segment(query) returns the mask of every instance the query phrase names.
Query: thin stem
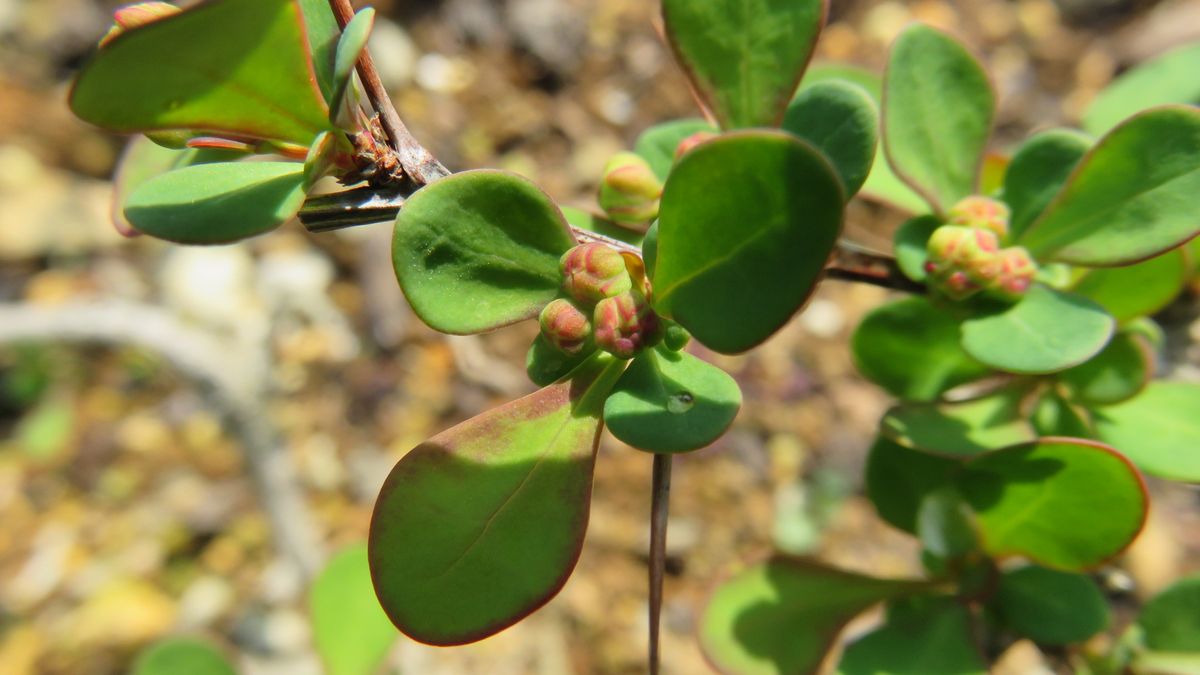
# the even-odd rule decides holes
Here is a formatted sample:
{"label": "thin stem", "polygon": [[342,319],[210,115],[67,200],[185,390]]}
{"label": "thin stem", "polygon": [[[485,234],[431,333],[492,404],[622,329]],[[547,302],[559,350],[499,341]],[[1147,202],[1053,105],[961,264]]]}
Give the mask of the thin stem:
{"label": "thin stem", "polygon": [[[367,96],[375,110],[404,171],[419,185],[424,185],[451,173],[425,148],[413,137],[401,119],[385,89],[368,49],[363,49],[356,64],[356,69]],[[344,28],[355,14],[349,0],[328,0],[340,28]]]}
{"label": "thin stem", "polygon": [[671,474],[673,456],[669,454],[656,454],[653,459],[651,521],[649,567],[649,645],[648,662],[650,675],[658,675],[660,664],[660,622],[663,594],[663,584],[665,568],[667,528],[668,521]]}

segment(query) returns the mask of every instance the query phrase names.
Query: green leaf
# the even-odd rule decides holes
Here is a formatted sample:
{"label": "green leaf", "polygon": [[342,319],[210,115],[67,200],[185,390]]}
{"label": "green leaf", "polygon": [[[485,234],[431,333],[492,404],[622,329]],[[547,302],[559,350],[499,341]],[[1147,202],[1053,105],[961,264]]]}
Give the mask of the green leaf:
{"label": "green leaf", "polygon": [[831,80],[802,88],[787,107],[782,128],[811,143],[827,157],[835,168],[849,198],[862,187],[874,160],[877,141],[878,109],[868,94],[856,85],[836,80]]}
{"label": "green leaf", "polygon": [[316,79],[325,100],[331,102],[334,98],[335,79],[333,73],[336,52],[341,32],[328,0],[298,0],[302,16]]}
{"label": "green leaf", "polygon": [[1200,483],[1200,402],[1200,385],[1183,382],[1151,382],[1140,395],[1117,405],[1096,409],[1094,413],[1095,427],[1100,438],[1118,449],[1145,472],[1162,478]]}
{"label": "green leaf", "polygon": [[827,82],[849,82],[862,88],[871,98],[877,107],[882,97],[882,79],[879,74],[872,71],[853,64],[838,62],[818,62],[810,65],[806,70],[798,91],[803,91],[812,86]]}
{"label": "green leaf", "polygon": [[922,282],[926,279],[927,273],[924,266],[928,258],[927,244],[934,231],[943,224],[938,217],[930,215],[924,215],[909,219],[898,227],[894,235],[894,248],[897,265],[906,276],[915,281]]}
{"label": "green leaf", "polygon": [[1183,243],[1200,232],[1200,219],[1195,214],[1194,197],[1200,190],[1200,110],[1180,105],[1154,109],[1133,117],[1105,136],[1086,154],[1056,198],[1026,230],[1019,242],[1037,258],[1090,266],[1121,265],[1143,260]]}
{"label": "green leaf", "polygon": [[655,275],[658,252],[658,243],[659,221],[655,220],[647,230],[642,243],[642,253],[645,270],[648,277],[652,280]]}
{"label": "green leaf", "polygon": [[951,484],[954,473],[962,464],[958,461],[907,448],[881,435],[876,440],[869,453],[865,473],[867,494],[882,519],[901,530],[915,534],[917,530],[917,519],[919,507],[925,497],[942,487]]}
{"label": "green leaf", "polygon": [[927,586],[922,582],[871,578],[832,568],[807,560],[777,555],[764,562],[753,565],[718,586],[700,617],[700,639],[703,650],[719,671],[743,675],[769,675],[815,672],[843,626],[858,614],[879,602],[919,592]]}
{"label": "green leaf", "polygon": [[998,392],[965,402],[903,404],[888,411],[881,424],[882,433],[901,444],[928,452],[952,457],[977,455],[997,448],[1032,441],[1036,436],[1021,410],[1022,389],[1005,389]]}
{"label": "green leaf", "polygon": [[1104,630],[1109,622],[1109,610],[1103,593],[1092,579],[1083,575],[1058,571],[1031,565],[1003,573],[993,601],[1004,622],[1017,633],[1040,644],[1060,645],[1081,642]]}
{"label": "green leaf", "polygon": [[671,453],[691,451],[707,446],[721,436],[731,424],[741,405],[742,395],[736,381],[723,371],[689,354],[661,349],[650,349],[637,356],[622,376],[604,406],[604,420],[609,431],[618,439],[636,448],[652,452]]}
{"label": "green leaf", "polygon": [[1036,443],[1006,448],[969,460],[958,482],[959,489],[976,513],[983,549],[993,557],[1024,556],[1044,566],[1071,572],[1094,567],[1120,553],[1140,533],[1148,507],[1147,496],[1140,475],[1124,457],[1102,444],[1070,439],[1045,439]]}
{"label": "green leaf", "polygon": [[712,0],[705,2],[690,0],[663,0],[664,25],[672,48],[700,96],[723,128],[777,126],[803,74],[826,16],[826,0]]}
{"label": "green leaf", "polygon": [[1200,653],[1200,575],[1193,575],[1179,580],[1149,600],[1143,608],[1136,623],[1144,631],[1144,642],[1149,649],[1164,652]]}
{"label": "green leaf", "polygon": [[976,549],[977,537],[972,521],[972,514],[958,490],[951,485],[946,485],[932,491],[921,500],[917,515],[917,534],[925,552],[944,559],[959,558]]}
{"label": "green leaf", "polygon": [[408,200],[397,217],[393,245],[393,261],[399,283],[416,314],[435,330],[455,335],[482,332],[533,317],[558,293],[561,281],[559,259],[575,242],[555,204],[527,179],[503,171],[480,170],[455,174],[424,187]]}
{"label": "green leaf", "polygon": [[397,638],[397,632],[381,608],[375,594],[369,567],[367,545],[361,544],[344,549],[333,558],[315,580],[310,590],[310,608],[312,619],[314,643],[330,675],[370,675],[375,672]]}
{"label": "green leaf", "polygon": [[766,131],[730,133],[697,146],[679,161],[665,185],[660,211],[657,253],[653,279],[655,310],[681,324],[706,346],[723,353],[743,352],[760,343],[786,323],[815,289],[841,229],[843,194],[835,173],[819,152],[789,134]]}
{"label": "green leaf", "polygon": [[374,8],[368,7],[357,12],[347,24],[342,32],[337,44],[333,72],[333,96],[330,100],[331,119],[336,117],[352,78],[358,58],[366,46],[373,26],[375,14]]}
{"label": "green leaf", "polygon": [[1056,436],[1089,439],[1095,438],[1096,434],[1092,428],[1088,413],[1081,407],[1064,399],[1056,389],[1046,389],[1036,402],[1029,420],[1038,436]]}
{"label": "green leaf", "polygon": [[990,133],[995,104],[990,82],[982,67],[962,45],[949,36],[926,25],[916,24],[905,30],[893,45],[884,81],[883,142],[888,160],[896,174],[933,206],[936,211],[943,213],[961,199],[975,192],[977,174]]}
{"label": "green leaf", "polygon": [[119,231],[128,234],[135,229],[125,218],[124,209],[129,195],[137,188],[151,179],[173,170],[187,166],[233,160],[242,157],[246,153],[224,150],[188,148],[174,149],[161,146],[144,136],[136,136],[130,140],[120,158],[113,179],[112,217]]}
{"label": "green leaf", "polygon": [[982,363],[1004,371],[1027,374],[1051,373],[1082,363],[1101,351],[1114,333],[1115,321],[1098,304],[1080,296],[1056,290],[1041,284],[1034,284],[1022,300],[1003,311],[966,320],[962,325],[962,345],[966,353]]}
{"label": "green leaf", "polygon": [[1166,307],[1180,294],[1192,275],[1192,267],[1184,248],[1177,248],[1139,263],[1127,266],[1091,269],[1071,291],[1097,302],[1119,321],[1127,321],[1137,317],[1151,315]]}
{"label": "green leaf", "polygon": [[851,348],[855,364],[861,374],[899,398],[914,401],[932,401],[951,388],[986,376],[991,371],[967,356],[959,345],[959,324],[947,312],[940,310],[923,297],[910,297],[878,307],[864,318],[852,337]]}
{"label": "green leaf", "polygon": [[638,245],[644,239],[644,234],[640,232],[621,226],[614,222],[593,213],[577,208],[565,206],[560,206],[559,208],[566,222],[571,226],[631,244]]}
{"label": "green leaf", "polygon": [[884,625],[849,645],[838,666],[838,675],[983,675],[989,671],[978,647],[969,610],[953,598],[943,597],[919,596],[890,605]]}
{"label": "green leaf", "polygon": [[1009,233],[1010,240],[1018,240],[1031,223],[1044,211],[1066,182],[1071,172],[1092,145],[1092,138],[1072,129],[1052,129],[1037,134],[1025,141],[1016,152],[1005,174],[1003,192],[1004,198],[1011,210]]}
{"label": "green leaf", "polygon": [[716,128],[703,119],[692,118],[670,121],[658,124],[647,129],[638,136],[633,151],[647,161],[660,180],[666,180],[675,161],[675,156],[679,143],[693,134],[704,131],[717,132]]}
{"label": "green leaf", "polygon": [[594,348],[581,350],[578,354],[570,355],[549,344],[540,332],[534,339],[526,355],[526,372],[531,381],[540,387],[548,386],[565,376],[589,358],[595,352]]}
{"label": "green leaf", "polygon": [[135,661],[131,671],[131,675],[236,675],[236,672],[219,650],[205,641],[189,638],[167,638],[152,645],[141,652]]}
{"label": "green leaf", "polygon": [[137,231],[159,238],[180,243],[209,244],[229,242],[263,233],[277,227],[294,216],[302,205],[305,197],[303,164],[289,162],[222,162],[189,166],[160,175],[141,184],[126,200],[124,215]]}
{"label": "green leaf", "polygon": [[1123,332],[1117,334],[1101,352],[1086,362],[1060,373],[1058,378],[1067,387],[1072,399],[1087,405],[1105,405],[1118,403],[1137,395],[1146,385],[1153,374],[1153,354],[1148,343],[1139,335]]}
{"label": "green leaf", "polygon": [[1200,675],[1200,654],[1192,653],[1147,652],[1138,652],[1132,656],[1131,672],[1137,675]]}
{"label": "green leaf", "polygon": [[431,438],[405,455],[388,476],[375,507],[370,536],[370,564],[379,601],[395,625],[412,638],[435,646],[470,643],[501,631],[542,606],[561,589],[578,559],[588,518],[591,487],[603,403],[626,362],[599,355],[569,379],[477,416]]}
{"label": "green leaf", "polygon": [[117,132],[138,132],[175,129],[194,129],[292,142],[307,148],[317,134],[328,127],[326,105],[316,84],[299,9],[293,0],[225,0],[200,4],[183,12],[124,33],[102,48],[80,73],[69,98],[72,111],[84,120]]}
{"label": "green leaf", "polygon": [[1200,43],[1193,43],[1172,50],[1148,62],[1126,71],[1099,94],[1092,102],[1084,113],[1083,126],[1091,133],[1098,135],[1105,133],[1125,119],[1145,109],[1155,106],[1174,103],[1200,104],[1200,83],[1195,76],[1200,70]]}

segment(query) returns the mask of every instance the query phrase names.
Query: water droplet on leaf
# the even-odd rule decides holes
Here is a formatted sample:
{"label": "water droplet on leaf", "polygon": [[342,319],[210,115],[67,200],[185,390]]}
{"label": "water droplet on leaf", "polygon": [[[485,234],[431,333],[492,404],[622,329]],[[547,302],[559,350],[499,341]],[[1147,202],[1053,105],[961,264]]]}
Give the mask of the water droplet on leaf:
{"label": "water droplet on leaf", "polygon": [[694,406],[695,400],[693,395],[689,392],[684,391],[668,397],[667,406],[668,411],[675,413],[681,413],[686,412]]}

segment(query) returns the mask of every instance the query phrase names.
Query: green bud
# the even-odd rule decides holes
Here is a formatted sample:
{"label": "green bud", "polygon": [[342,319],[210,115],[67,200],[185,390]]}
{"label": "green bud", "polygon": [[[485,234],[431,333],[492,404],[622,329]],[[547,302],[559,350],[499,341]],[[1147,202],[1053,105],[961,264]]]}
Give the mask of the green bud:
{"label": "green bud", "polygon": [[949,224],[975,228],[981,228],[992,232],[1000,238],[1007,237],[1010,219],[1010,211],[1007,205],[998,200],[980,195],[974,195],[963,199],[953,206],[947,215]]}
{"label": "green bud", "polygon": [[606,165],[599,193],[599,204],[612,221],[622,225],[645,225],[657,217],[663,185],[645,159],[631,152],[622,152],[614,156]]}
{"label": "green bud", "polygon": [[597,243],[588,243],[576,246],[563,255],[560,261],[560,268],[564,278],[563,287],[571,298],[584,305],[589,306],[603,299],[629,291],[632,286],[632,280],[627,270],[623,256],[613,248]]}
{"label": "green bud", "polygon": [[620,358],[626,359],[631,358],[644,348],[652,345],[661,339],[661,323],[659,318],[651,309],[644,296],[636,291],[632,291],[602,300],[596,305],[594,314],[595,340],[598,347]]}
{"label": "green bud", "polygon": [[591,325],[586,314],[569,301],[561,298],[552,301],[542,311],[539,318],[542,333],[548,343],[564,353],[575,354],[580,353],[591,334]]}
{"label": "green bud", "polygon": [[158,20],[182,12],[180,8],[166,2],[141,2],[118,8],[114,13],[114,24],[102,38],[99,44],[102,48],[123,32],[137,28]]}
{"label": "green bud", "polygon": [[925,267],[933,286],[953,299],[962,300],[993,284],[1000,274],[1001,268],[997,235],[990,230],[952,225],[945,225],[934,231],[927,244],[928,257]]}
{"label": "green bud", "polygon": [[680,351],[685,348],[690,341],[691,337],[689,332],[677,323],[666,321],[662,321],[665,325],[663,332],[663,343],[666,348],[672,351]]}
{"label": "green bud", "polygon": [[718,137],[717,133],[710,131],[699,131],[683,139],[677,146],[675,153],[675,160],[677,161],[684,155],[698,145],[706,141]]}
{"label": "green bud", "polygon": [[989,286],[989,290],[1002,297],[1013,300],[1023,297],[1033,282],[1038,272],[1037,264],[1024,247],[1010,247],[1002,250],[998,253],[999,269],[997,276]]}

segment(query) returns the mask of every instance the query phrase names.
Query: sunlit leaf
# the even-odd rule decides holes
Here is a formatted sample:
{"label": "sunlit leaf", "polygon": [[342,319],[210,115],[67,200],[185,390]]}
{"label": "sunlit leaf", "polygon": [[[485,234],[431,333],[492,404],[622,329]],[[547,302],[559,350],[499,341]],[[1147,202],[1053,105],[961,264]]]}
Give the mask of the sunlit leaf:
{"label": "sunlit leaf", "polygon": [[1125,119],[1147,108],[1164,104],[1179,103],[1200,104],[1200,83],[1195,76],[1200,70],[1200,42],[1179,47],[1123,73],[1099,94],[1084,112],[1083,125],[1089,132],[1097,135],[1105,133]]}
{"label": "sunlit leaf", "polygon": [[1070,129],[1052,129],[1032,136],[1019,147],[1005,175],[1003,195],[1011,211],[1009,237],[1018,239],[1032,222],[1043,212],[1064,185],[1071,172],[1093,143],[1089,136]]}
{"label": "sunlit leaf", "polygon": [[849,198],[861,188],[874,161],[877,142],[878,110],[869,95],[859,86],[840,81],[830,80],[802,88],[787,107],[782,128],[809,142],[828,157],[836,170]]}
{"label": "sunlit leaf", "polygon": [[870,450],[865,471],[867,494],[880,516],[888,523],[902,530],[916,534],[918,510],[923,499],[941,487],[952,483],[955,471],[962,465],[959,461],[907,448],[881,435]]}
{"label": "sunlit leaf", "polygon": [[1200,483],[1200,385],[1186,382],[1151,382],[1143,392],[1121,404],[1095,409],[1095,425],[1100,438],[1125,454],[1142,470],[1158,477]]}
{"label": "sunlit leaf", "polygon": [[972,400],[950,403],[903,404],[888,411],[881,424],[882,433],[904,445],[946,456],[969,456],[1033,440],[1034,433],[1020,408],[1023,392],[1019,389],[1007,389]]}
{"label": "sunlit leaf", "polygon": [[367,546],[354,545],[338,553],[326,566],[314,581],[310,589],[310,605],[315,645],[330,675],[373,675],[398,635],[376,598],[369,568]]}
{"label": "sunlit leaf", "polygon": [[1071,291],[1093,300],[1102,306],[1119,321],[1127,321],[1136,317],[1151,315],[1164,308],[1180,294],[1192,275],[1192,266],[1184,248],[1177,248],[1139,263],[1121,267],[1092,268]]}
{"label": "sunlit leaf", "polygon": [[131,675],[237,675],[235,671],[221,651],[204,641],[191,638],[168,638],[152,645],[139,654],[132,667]]}
{"label": "sunlit leaf", "polygon": [[1068,389],[1073,399],[1088,405],[1105,405],[1118,403],[1137,395],[1146,385],[1153,374],[1153,355],[1146,340],[1139,335],[1123,332],[1117,334],[1101,352],[1086,362],[1059,374],[1059,379]]}

